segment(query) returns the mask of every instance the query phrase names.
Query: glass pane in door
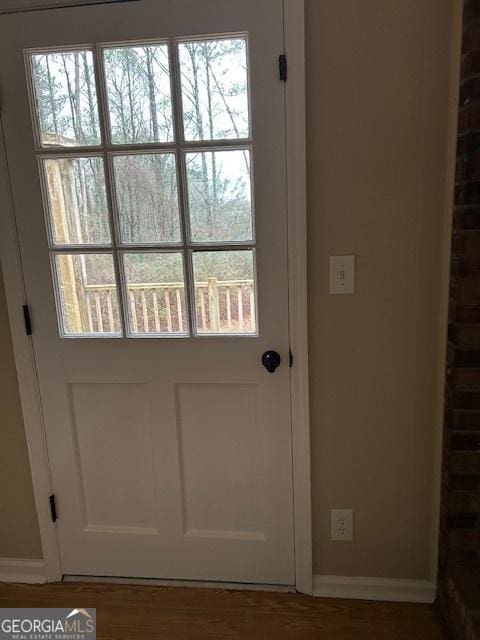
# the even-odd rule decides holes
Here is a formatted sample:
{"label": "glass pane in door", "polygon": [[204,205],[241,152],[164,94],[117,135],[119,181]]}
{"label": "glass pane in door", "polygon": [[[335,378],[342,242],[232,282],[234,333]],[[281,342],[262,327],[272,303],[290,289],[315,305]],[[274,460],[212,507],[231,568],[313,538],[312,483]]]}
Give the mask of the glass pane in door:
{"label": "glass pane in door", "polygon": [[180,242],[181,238],[175,154],[171,153],[151,153],[147,154],[113,155],[113,162],[116,200],[119,217],[122,242],[129,244],[148,244]]}
{"label": "glass pane in door", "polygon": [[56,245],[81,245],[86,244],[95,245],[110,244],[111,240],[103,160],[100,156],[48,158],[43,160],[44,175],[48,200],[48,205],[52,242]]}
{"label": "glass pane in door", "polygon": [[246,139],[250,134],[247,61],[247,43],[245,37],[237,38],[214,38],[187,41],[179,44],[183,116],[183,123],[186,140]]}
{"label": "glass pane in door", "polygon": [[42,53],[34,53],[30,56],[37,124],[39,131],[40,145],[44,147],[68,147],[100,145],[101,141],[93,57],[92,50],[75,49],[64,51],[60,50]]}
{"label": "glass pane in door", "polygon": [[60,321],[64,336],[78,337],[83,336],[114,337],[121,334],[121,329],[117,291],[113,258],[112,254],[94,253],[79,253],[71,254],[63,253],[53,255],[53,266],[56,276]]}
{"label": "glass pane in door", "polygon": [[143,252],[141,253],[127,253],[123,255],[124,270],[128,299],[129,333],[135,335],[188,335],[188,327],[185,288],[183,257],[181,253],[163,253]]}
{"label": "glass pane in door", "polygon": [[111,139],[114,144],[131,144],[173,141],[173,126],[168,49],[166,44],[145,44],[104,48],[104,64],[108,101],[108,109]]}
{"label": "glass pane in door", "polygon": [[193,262],[195,286],[196,313],[197,333],[202,334],[255,334],[257,325],[256,316],[256,296],[254,258],[254,250],[240,250],[236,251],[197,251],[193,253]]}
{"label": "glass pane in door", "polygon": [[253,233],[250,164],[250,150],[226,150],[191,152],[186,154],[186,165],[189,207],[190,234],[192,242],[234,242],[251,241]]}

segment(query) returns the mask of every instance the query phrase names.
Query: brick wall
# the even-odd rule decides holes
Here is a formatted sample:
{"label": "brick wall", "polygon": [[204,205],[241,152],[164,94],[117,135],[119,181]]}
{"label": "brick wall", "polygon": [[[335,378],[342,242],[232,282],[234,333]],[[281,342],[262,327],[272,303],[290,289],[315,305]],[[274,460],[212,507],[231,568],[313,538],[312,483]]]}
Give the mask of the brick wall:
{"label": "brick wall", "polygon": [[454,639],[480,640],[480,0],[464,0],[461,80],[452,249],[445,414],[444,453],[439,570],[439,593],[437,601]]}

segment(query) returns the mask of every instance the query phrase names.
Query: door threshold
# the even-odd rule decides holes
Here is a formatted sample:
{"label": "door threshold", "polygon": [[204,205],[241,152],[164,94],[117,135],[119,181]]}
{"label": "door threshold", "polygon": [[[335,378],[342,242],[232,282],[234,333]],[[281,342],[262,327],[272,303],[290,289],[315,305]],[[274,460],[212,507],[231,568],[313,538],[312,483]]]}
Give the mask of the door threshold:
{"label": "door threshold", "polygon": [[264,591],[269,592],[292,593],[296,592],[295,586],[289,585],[262,584],[206,581],[182,580],[170,580],[150,578],[139,578],[96,576],[70,575],[64,575],[62,581],[70,583],[82,582],[83,583],[95,583],[136,585],[170,587],[199,588],[225,590]]}

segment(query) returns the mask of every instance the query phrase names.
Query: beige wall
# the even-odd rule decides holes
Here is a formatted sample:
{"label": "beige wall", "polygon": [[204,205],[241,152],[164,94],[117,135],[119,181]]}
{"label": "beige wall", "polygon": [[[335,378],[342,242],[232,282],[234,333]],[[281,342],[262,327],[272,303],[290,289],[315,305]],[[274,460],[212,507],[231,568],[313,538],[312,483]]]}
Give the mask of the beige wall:
{"label": "beige wall", "polygon": [[[315,573],[414,578],[428,577],[432,551],[431,536],[435,490],[433,479],[441,255],[445,184],[448,75],[452,0],[307,0],[307,71],[309,264],[313,472],[314,564]],[[4,301],[0,295],[1,405],[0,464],[0,556],[37,557],[40,552],[8,334]],[[354,296],[328,297],[328,255],[351,253],[358,255],[357,290]],[[355,508],[355,541],[349,544],[329,542],[329,509]]]}
{"label": "beige wall", "polygon": [[[434,482],[435,417],[438,363],[441,255],[444,212],[450,47],[453,0],[307,0],[307,104],[310,343],[313,481],[314,571],[321,574],[410,578],[429,578],[432,549],[432,516],[436,489]],[[357,287],[355,296],[328,296],[328,255],[357,254]],[[355,508],[355,542],[349,543],[330,542],[330,508]]]}
{"label": "beige wall", "polygon": [[33,496],[31,480],[14,363],[2,276],[0,270],[0,557],[13,558],[40,558],[42,553]]}

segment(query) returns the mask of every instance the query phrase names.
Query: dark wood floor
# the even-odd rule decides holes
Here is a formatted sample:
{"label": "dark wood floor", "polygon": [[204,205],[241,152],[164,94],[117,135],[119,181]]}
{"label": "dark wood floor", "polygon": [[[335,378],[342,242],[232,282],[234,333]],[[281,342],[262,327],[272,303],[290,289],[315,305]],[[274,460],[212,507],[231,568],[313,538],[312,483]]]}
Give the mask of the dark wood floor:
{"label": "dark wood floor", "polygon": [[446,636],[432,607],[428,605],[385,603],[312,598],[295,594],[235,591],[188,588],[169,588],[125,585],[71,583],[47,585],[22,585],[0,584],[0,607],[61,607],[82,608],[97,607],[97,637],[101,640],[132,640],[138,638],[144,640],[268,640],[416,640],[445,640]]}

